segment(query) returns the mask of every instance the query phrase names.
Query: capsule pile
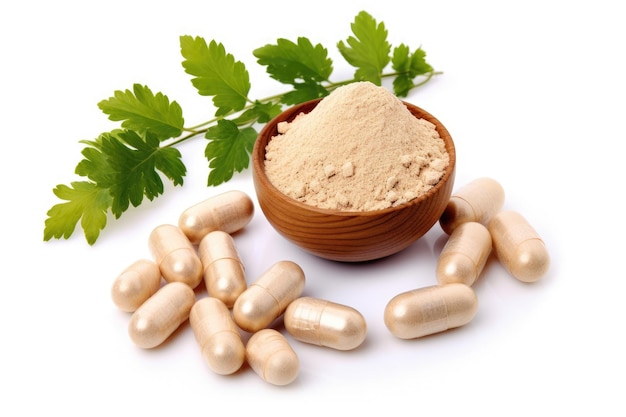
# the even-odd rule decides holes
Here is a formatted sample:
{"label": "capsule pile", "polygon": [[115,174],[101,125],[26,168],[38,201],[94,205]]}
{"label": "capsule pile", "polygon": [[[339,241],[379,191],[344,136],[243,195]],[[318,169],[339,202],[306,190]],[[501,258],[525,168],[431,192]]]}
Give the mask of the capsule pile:
{"label": "capsule pile", "polygon": [[[127,330],[131,339],[139,348],[150,349],[161,345],[188,319],[198,345],[201,357],[212,371],[221,375],[230,375],[240,370],[246,361],[263,380],[274,385],[287,385],[297,378],[300,367],[299,358],[284,335],[270,326],[283,314],[285,328],[296,340],[340,350],[356,349],[365,339],[367,326],[362,315],[356,309],[326,300],[301,296],[305,286],[305,275],[300,266],[289,260],[277,261],[248,286],[244,267],[231,234],[245,227],[253,217],[254,206],[249,196],[239,191],[229,191],[206,200],[183,211],[177,225],[165,224],[157,226],[150,234],[148,244],[153,259],[141,259],[128,266],[114,281],[111,291],[112,300],[120,310],[132,313]],[[198,296],[194,290],[202,281],[206,286],[206,295]],[[244,343],[245,332],[250,333],[248,341]]]}
{"label": "capsule pile", "polygon": [[385,308],[384,321],[390,332],[398,338],[411,339],[433,334],[468,324],[476,315],[478,308],[478,300],[472,286],[480,276],[492,251],[508,272],[522,282],[535,282],[547,273],[550,262],[549,255],[543,240],[520,213],[509,210],[502,210],[505,198],[503,187],[492,178],[477,178],[464,186],[452,195],[440,219],[440,226],[449,237],[438,258],[436,270],[437,285],[407,291],[392,298]]}
{"label": "capsule pile", "polygon": [[[248,285],[245,269],[231,234],[244,228],[253,218],[254,206],[249,196],[240,191],[229,191],[206,200],[183,211],[177,225],[164,224],[156,227],[150,235],[148,245],[153,259],[140,259],[130,265],[114,280],[111,290],[112,301],[120,310],[132,313],[128,326],[129,337],[139,348],[149,349],[161,345],[188,319],[206,366],[219,375],[230,375],[240,370],[245,363],[267,383],[286,386],[297,379],[300,367],[299,358],[285,336],[270,326],[282,315],[286,333],[301,342],[343,351],[357,349],[366,338],[367,324],[362,314],[352,307],[317,298],[302,296],[305,284],[305,273],[296,263],[286,260],[278,261]],[[449,237],[438,259],[436,273],[438,284],[401,293],[389,300],[384,312],[384,322],[391,334],[401,339],[413,339],[469,324],[478,310],[478,301],[472,286],[480,276],[489,256],[493,253],[511,275],[525,283],[541,279],[549,267],[549,256],[543,241],[521,214],[503,209],[504,192],[499,183],[489,178],[478,178],[452,196],[439,224]],[[207,295],[198,295],[194,290],[204,280]],[[243,337],[246,332],[250,334],[246,344]]]}

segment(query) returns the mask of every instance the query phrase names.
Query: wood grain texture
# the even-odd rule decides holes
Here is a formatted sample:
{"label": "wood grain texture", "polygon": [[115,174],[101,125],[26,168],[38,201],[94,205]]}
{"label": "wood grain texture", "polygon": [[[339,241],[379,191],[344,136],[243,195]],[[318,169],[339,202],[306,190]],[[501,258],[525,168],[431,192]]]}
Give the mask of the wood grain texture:
{"label": "wood grain texture", "polygon": [[325,259],[348,262],[357,262],[373,260],[394,254],[404,249],[422,237],[439,219],[445,208],[453,190],[456,164],[456,155],[453,141],[448,131],[436,118],[420,108],[409,103],[404,103],[413,115],[429,121],[434,124],[440,136],[444,141],[450,160],[449,164],[442,178],[429,192],[403,205],[376,211],[352,212],[317,208],[287,197],[272,185],[265,174],[264,167],[266,146],[273,136],[277,135],[277,123],[284,121],[290,121],[302,112],[309,113],[321,99],[317,99],[291,107],[265,125],[255,144],[252,156],[254,185],[260,207],[268,221],[282,236],[308,252]]}

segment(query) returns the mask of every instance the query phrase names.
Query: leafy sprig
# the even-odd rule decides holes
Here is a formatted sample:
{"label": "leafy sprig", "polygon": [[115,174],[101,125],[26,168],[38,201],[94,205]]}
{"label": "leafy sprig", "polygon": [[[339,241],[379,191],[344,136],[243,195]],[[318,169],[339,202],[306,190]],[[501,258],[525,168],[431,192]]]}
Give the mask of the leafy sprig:
{"label": "leafy sprig", "polygon": [[[108,212],[118,219],[130,206],[137,207],[146,199],[152,200],[164,193],[163,178],[168,178],[175,186],[182,185],[187,170],[176,146],[184,141],[201,136],[207,140],[205,154],[210,170],[206,186],[215,186],[229,181],[235,173],[248,169],[251,153],[260,127],[276,116],[287,106],[326,96],[339,86],[359,81],[369,81],[380,86],[384,78],[391,78],[394,94],[405,98],[411,90],[422,85],[438,74],[426,60],[426,53],[420,48],[413,50],[403,43],[392,49],[385,26],[366,12],[359,12],[351,25],[352,35],[336,44],[341,55],[355,70],[353,78],[337,82],[330,81],[334,68],[326,48],[301,36],[295,41],[280,38],[274,43],[255,49],[252,54],[271,78],[291,87],[288,91],[261,99],[252,99],[249,95],[251,85],[248,72],[244,64],[226,51],[224,46],[214,40],[207,43],[203,37],[180,36],[180,51],[183,58],[182,65],[199,95],[211,97],[216,110],[212,118],[196,126],[186,127],[181,106],[161,92],[153,93],[147,85],[135,84],[131,89],[115,91],[113,96],[98,103],[98,108],[113,121],[120,122],[120,128],[102,133],[94,140],[81,141],[85,146],[74,172],[85,180],[55,186],[53,193],[62,201],[49,209],[44,228],[44,240],[70,238],[79,222],[88,244],[94,244],[107,223]],[[392,70],[385,73],[390,63]]]}

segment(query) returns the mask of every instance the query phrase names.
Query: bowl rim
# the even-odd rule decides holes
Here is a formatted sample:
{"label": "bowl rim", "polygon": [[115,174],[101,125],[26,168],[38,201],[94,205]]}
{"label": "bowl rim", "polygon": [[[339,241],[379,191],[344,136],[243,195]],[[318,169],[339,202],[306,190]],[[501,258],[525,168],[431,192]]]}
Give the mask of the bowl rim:
{"label": "bowl rim", "polygon": [[[252,155],[253,173],[266,187],[268,192],[282,197],[295,206],[307,211],[316,213],[320,215],[327,215],[341,217],[353,217],[358,216],[367,217],[384,215],[418,205],[438,192],[448,180],[454,179],[456,164],[456,151],[453,139],[445,126],[435,117],[425,110],[407,101],[401,100],[413,115],[433,123],[440,137],[444,142],[446,150],[449,156],[449,162],[444,174],[434,186],[425,193],[411,200],[399,205],[376,210],[344,210],[323,208],[301,202],[288,196],[275,187],[266,175],[264,167],[266,148],[267,144],[277,133],[276,128],[279,121],[286,121],[291,122],[298,114],[310,112],[324,97],[296,104],[286,109],[266,123],[259,133],[253,147]],[[414,112],[420,113],[419,117]],[[267,141],[262,140],[267,137]]]}

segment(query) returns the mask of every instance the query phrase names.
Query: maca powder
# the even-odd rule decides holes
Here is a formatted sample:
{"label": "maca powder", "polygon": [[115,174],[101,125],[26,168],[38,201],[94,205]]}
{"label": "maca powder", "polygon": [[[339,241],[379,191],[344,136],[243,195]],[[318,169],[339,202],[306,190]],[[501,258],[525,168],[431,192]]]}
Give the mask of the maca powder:
{"label": "maca powder", "polygon": [[303,203],[321,208],[349,211],[372,211],[400,205],[424,194],[438,183],[450,161],[444,143],[432,123],[415,117],[398,98],[385,88],[369,82],[356,82],[338,88],[326,97],[308,114],[300,114],[291,123],[283,122],[278,125],[278,134],[270,140],[266,148],[265,169],[269,181],[282,193]]}

